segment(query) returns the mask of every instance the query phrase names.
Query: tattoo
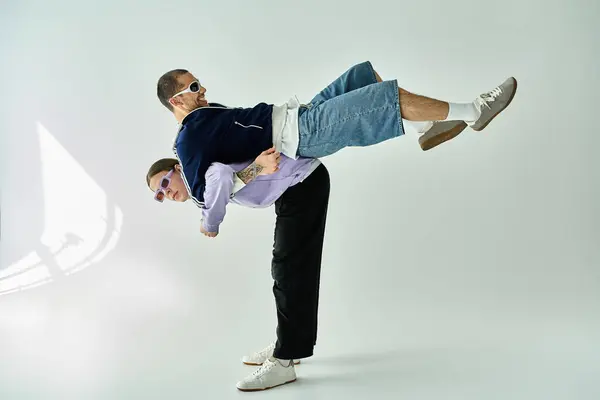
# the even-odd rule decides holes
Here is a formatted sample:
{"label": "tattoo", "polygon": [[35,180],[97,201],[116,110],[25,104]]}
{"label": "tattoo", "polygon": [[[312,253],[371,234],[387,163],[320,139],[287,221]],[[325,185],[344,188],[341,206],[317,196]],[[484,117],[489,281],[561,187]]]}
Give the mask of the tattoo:
{"label": "tattoo", "polygon": [[263,169],[263,167],[254,162],[246,168],[236,173],[237,176],[246,184],[255,179],[260,173]]}

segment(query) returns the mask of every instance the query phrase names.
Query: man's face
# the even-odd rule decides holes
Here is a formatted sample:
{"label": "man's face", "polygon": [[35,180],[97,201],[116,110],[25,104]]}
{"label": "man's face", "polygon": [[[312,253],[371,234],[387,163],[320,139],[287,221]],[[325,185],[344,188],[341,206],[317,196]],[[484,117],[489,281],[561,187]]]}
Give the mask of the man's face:
{"label": "man's face", "polygon": [[177,79],[179,84],[179,91],[183,91],[190,88],[190,85],[193,84],[192,88],[198,87],[198,92],[193,92],[187,91],[187,92],[176,95],[170,99],[171,104],[175,107],[179,108],[185,112],[189,112],[198,108],[208,106],[208,103],[205,97],[206,89],[201,85],[196,77],[190,73],[187,73],[182,75]]}
{"label": "man's face", "polygon": [[[163,189],[164,197],[169,200],[179,202],[184,202],[188,200],[189,196],[186,188],[181,176],[179,164],[177,165],[174,172],[171,175],[169,185]],[[160,184],[164,177],[166,177],[169,171],[163,171],[154,175],[150,180],[150,188],[154,193],[160,186]]]}

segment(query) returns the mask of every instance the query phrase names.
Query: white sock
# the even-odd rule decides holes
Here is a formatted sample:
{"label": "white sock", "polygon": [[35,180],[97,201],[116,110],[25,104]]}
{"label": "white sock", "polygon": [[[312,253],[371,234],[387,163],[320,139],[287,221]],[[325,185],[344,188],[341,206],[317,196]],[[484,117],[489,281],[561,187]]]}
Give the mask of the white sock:
{"label": "white sock", "polygon": [[414,129],[417,133],[423,133],[427,131],[432,125],[432,121],[410,121],[402,118],[402,122],[405,128],[407,127],[410,128]]}
{"label": "white sock", "polygon": [[449,111],[448,116],[445,120],[453,120],[464,121],[468,123],[472,123],[478,120],[480,116],[480,111],[476,107],[474,103],[449,103]]}

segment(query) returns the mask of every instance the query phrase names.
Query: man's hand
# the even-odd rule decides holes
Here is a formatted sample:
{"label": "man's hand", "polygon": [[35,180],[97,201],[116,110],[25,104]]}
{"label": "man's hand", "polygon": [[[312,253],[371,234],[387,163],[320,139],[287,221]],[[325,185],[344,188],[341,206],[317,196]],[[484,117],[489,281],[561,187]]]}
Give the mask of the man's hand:
{"label": "man's hand", "polygon": [[216,232],[209,232],[204,229],[201,224],[201,226],[200,229],[202,234],[203,234],[208,237],[215,237],[219,234]]}
{"label": "man's hand", "polygon": [[264,151],[256,158],[255,163],[263,168],[258,175],[268,175],[274,173],[279,170],[279,164],[281,156],[279,152],[276,152],[275,148],[273,147]]}
{"label": "man's hand", "polygon": [[279,170],[279,162],[281,157],[279,152],[276,152],[274,147],[264,151],[257,157],[253,163],[244,169],[235,174],[246,184],[254,180],[257,176],[273,174]]}

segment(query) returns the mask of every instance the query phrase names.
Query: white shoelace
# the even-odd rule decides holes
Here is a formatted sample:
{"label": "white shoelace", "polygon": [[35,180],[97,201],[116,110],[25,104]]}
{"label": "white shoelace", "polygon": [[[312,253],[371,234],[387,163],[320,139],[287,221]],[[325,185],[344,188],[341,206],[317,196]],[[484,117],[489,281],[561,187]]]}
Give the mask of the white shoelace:
{"label": "white shoelace", "polygon": [[256,376],[263,375],[272,369],[275,365],[275,363],[270,360],[267,359],[262,365],[262,366],[253,372],[253,376]]}
{"label": "white shoelace", "polygon": [[502,93],[502,89],[499,87],[497,87],[492,90],[479,96],[476,100],[475,103],[479,110],[480,108],[481,110],[481,106],[485,106],[491,109],[490,105],[489,104],[496,100]]}

